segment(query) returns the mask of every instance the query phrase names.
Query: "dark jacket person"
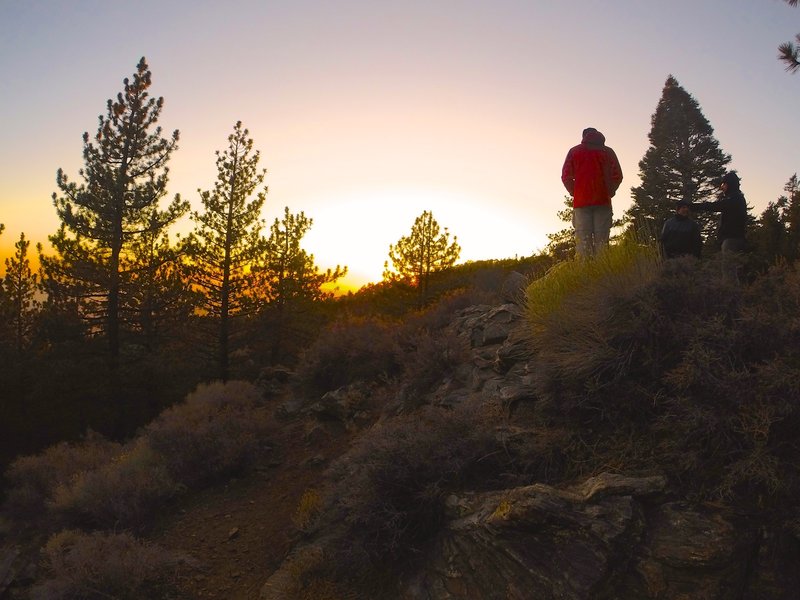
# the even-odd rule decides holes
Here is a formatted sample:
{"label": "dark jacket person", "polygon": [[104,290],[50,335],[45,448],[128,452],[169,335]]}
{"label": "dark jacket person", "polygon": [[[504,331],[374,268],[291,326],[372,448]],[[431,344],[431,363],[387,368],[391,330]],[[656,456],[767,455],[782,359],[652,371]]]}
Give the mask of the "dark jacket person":
{"label": "dark jacket person", "polygon": [[720,183],[722,194],[718,200],[710,202],[691,203],[691,209],[702,212],[720,212],[718,236],[721,243],[723,252],[742,252],[745,248],[745,233],[747,221],[747,208],[746,201],[740,189],[740,179],[735,171],[730,171],[723,176]]}
{"label": "dark jacket person", "polygon": [[675,215],[665,222],[661,233],[660,240],[663,253],[666,258],[674,258],[679,256],[690,255],[700,258],[701,254],[702,241],[700,225],[689,216],[690,202],[682,200],[677,203]]}

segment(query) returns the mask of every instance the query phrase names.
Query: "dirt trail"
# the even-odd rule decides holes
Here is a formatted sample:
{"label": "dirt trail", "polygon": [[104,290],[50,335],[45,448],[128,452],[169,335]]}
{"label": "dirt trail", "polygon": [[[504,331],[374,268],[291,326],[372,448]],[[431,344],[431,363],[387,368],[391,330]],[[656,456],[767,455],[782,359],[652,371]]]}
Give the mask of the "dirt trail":
{"label": "dirt trail", "polygon": [[315,435],[313,444],[306,441],[304,422],[281,423],[274,452],[278,454],[247,476],[187,497],[160,524],[152,540],[166,548],[183,553],[189,557],[193,566],[181,568],[178,578],[181,599],[214,598],[228,600],[257,600],[261,587],[282,562],[296,541],[298,533],[292,519],[303,493],[308,489],[320,487],[324,468],[348,446],[349,435]]}

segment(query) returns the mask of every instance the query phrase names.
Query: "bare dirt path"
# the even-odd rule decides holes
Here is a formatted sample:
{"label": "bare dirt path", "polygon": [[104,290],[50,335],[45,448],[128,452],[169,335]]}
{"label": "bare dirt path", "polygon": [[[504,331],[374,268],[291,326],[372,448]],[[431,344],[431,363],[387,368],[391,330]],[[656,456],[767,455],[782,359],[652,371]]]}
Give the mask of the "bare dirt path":
{"label": "bare dirt path", "polygon": [[181,599],[257,600],[261,588],[270,575],[278,568],[297,539],[298,531],[292,520],[304,492],[309,489],[320,489],[324,468],[347,447],[349,436],[324,434],[313,437],[313,443],[306,440],[304,422],[281,423],[275,450],[276,455],[248,475],[192,495],[181,501],[171,513],[164,518],[151,538],[161,546],[188,555],[191,566],[183,567],[177,575]]}

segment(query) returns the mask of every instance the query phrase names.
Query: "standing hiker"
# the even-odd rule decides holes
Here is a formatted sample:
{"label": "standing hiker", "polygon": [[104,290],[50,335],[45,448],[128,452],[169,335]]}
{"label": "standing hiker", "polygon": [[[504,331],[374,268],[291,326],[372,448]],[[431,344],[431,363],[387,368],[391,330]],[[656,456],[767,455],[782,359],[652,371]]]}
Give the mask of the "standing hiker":
{"label": "standing hiker", "polygon": [[562,168],[562,182],[573,199],[573,224],[578,257],[587,258],[595,255],[608,245],[609,236],[612,223],[612,212],[611,199],[615,194],[621,183],[623,177],[619,161],[613,149],[605,145],[605,138],[602,133],[591,127],[583,130],[581,143],[569,150]]}
{"label": "standing hiker", "polygon": [[718,235],[723,253],[742,253],[745,249],[745,233],[747,221],[747,207],[745,198],[740,189],[740,179],[735,171],[728,171],[720,181],[721,196],[717,201],[691,203],[692,210],[720,213],[718,229]]}

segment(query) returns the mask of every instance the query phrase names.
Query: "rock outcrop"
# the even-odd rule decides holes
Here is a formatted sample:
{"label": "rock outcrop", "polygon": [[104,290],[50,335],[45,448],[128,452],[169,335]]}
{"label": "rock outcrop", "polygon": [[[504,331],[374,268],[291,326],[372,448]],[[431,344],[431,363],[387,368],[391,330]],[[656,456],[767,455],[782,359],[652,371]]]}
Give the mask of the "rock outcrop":
{"label": "rock outcrop", "polygon": [[[788,564],[800,558],[800,527],[772,538],[745,518],[720,505],[695,504],[674,496],[665,478],[658,475],[640,477],[603,473],[567,488],[538,484],[490,492],[454,494],[447,499],[445,521],[421,567],[401,582],[396,596],[405,600],[446,600],[613,599],[617,600],[668,599],[791,598],[800,587],[800,575]],[[429,403],[449,407],[469,396],[498,404],[509,416],[508,431],[515,430],[514,415],[519,408],[536,403],[532,377],[536,366],[526,344],[523,310],[518,301],[498,306],[475,306],[461,311],[449,326],[470,350],[470,359],[428,396]],[[262,600],[287,600],[293,597],[285,582],[297,583],[297,574],[304,566],[313,570],[325,561],[325,541],[315,540],[298,547],[290,560],[274,573],[262,590]],[[340,400],[332,404],[338,409],[345,404]],[[345,422],[349,416],[338,414]]]}

